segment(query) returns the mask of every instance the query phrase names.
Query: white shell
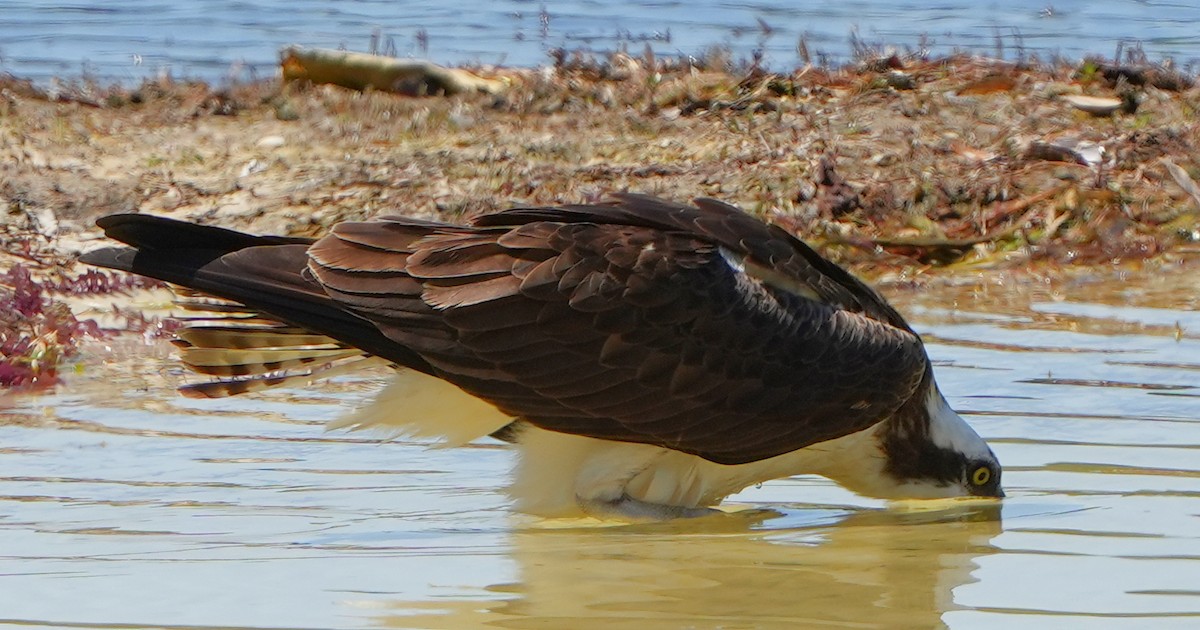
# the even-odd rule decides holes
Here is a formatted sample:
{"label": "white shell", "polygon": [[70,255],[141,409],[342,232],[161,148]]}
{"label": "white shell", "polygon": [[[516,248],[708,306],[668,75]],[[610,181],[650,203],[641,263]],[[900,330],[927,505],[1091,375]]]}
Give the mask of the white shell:
{"label": "white shell", "polygon": [[1062,95],[1061,99],[1079,110],[1098,116],[1109,116],[1116,112],[1123,106],[1123,102],[1119,99],[1104,97],[1099,97],[1080,95]]}

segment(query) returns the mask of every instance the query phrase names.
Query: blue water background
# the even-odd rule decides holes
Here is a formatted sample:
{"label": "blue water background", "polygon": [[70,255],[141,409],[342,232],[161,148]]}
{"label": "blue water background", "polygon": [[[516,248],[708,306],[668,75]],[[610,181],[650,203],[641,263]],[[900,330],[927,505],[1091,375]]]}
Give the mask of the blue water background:
{"label": "blue water background", "polygon": [[927,47],[935,54],[961,50],[1013,59],[1022,54],[1077,59],[1089,54],[1113,55],[1119,46],[1140,46],[1153,61],[1172,57],[1180,66],[1195,67],[1200,59],[1200,2],[1119,0],[975,2],[968,0],[863,0],[840,2],[801,0],[708,0],[629,2],[586,0],[555,1],[505,0],[485,3],[457,0],[394,2],[375,0],[324,2],[315,0],[209,1],[126,0],[122,2],[27,0],[0,0],[0,70],[42,82],[54,77],[76,78],[85,75],[107,82],[134,82],[163,73],[218,82],[268,77],[276,71],[279,48],[289,44],[367,50],[376,34],[377,49],[452,64],[472,63],[532,66],[546,64],[549,50],[560,47],[602,52],[625,48],[640,55],[648,42],[658,55],[696,55],[715,45],[728,47],[736,58],[747,59],[760,50],[768,67],[783,71],[802,64],[796,45],[803,37],[814,60],[844,61],[853,55],[852,33],[865,43],[894,45],[902,51]]}

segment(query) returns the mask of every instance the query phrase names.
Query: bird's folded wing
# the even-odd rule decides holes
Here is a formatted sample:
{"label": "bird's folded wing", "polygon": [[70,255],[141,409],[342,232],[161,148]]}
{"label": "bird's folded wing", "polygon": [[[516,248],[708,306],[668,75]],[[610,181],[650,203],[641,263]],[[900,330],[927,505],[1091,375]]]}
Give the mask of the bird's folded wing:
{"label": "bird's folded wing", "polygon": [[889,415],[912,395],[929,365],[919,340],[887,304],[866,287],[786,233],[714,201],[685,207],[627,195],[608,205],[514,210],[484,217],[467,227],[442,226],[400,218],[340,225],[309,249],[309,271],[335,302],[375,324],[386,337],[420,355],[439,376],[521,418],[547,429],[602,438],[660,445],[728,464],[756,461],[861,430]]}

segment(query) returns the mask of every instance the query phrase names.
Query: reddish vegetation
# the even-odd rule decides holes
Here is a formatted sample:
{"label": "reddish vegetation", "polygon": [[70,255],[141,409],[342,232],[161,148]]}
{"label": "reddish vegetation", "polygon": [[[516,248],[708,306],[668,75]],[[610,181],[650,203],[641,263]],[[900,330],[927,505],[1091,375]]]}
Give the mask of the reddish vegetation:
{"label": "reddish vegetation", "polygon": [[74,352],[81,338],[86,335],[97,337],[103,334],[94,321],[79,321],[66,306],[53,300],[46,295],[48,287],[34,280],[27,267],[17,264],[0,277],[0,385],[8,386],[27,385],[47,386],[57,381],[57,367],[60,360]]}
{"label": "reddish vegetation", "polygon": [[[16,264],[0,275],[0,386],[46,387],[58,382],[58,368],[61,361],[72,356],[86,337],[100,338],[109,333],[93,320],[77,318],[66,304],[52,297],[105,294],[150,286],[156,283],[141,278],[88,270],[78,276],[35,279],[29,267],[23,264]],[[155,324],[135,313],[125,316],[127,324],[120,329],[144,331]]]}

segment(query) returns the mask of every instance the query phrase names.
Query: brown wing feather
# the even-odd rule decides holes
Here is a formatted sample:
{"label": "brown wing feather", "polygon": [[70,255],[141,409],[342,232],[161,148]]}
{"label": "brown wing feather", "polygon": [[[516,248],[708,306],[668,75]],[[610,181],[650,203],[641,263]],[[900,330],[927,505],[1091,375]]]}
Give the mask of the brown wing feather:
{"label": "brown wing feather", "polygon": [[[515,416],[550,430],[669,447],[728,464],[760,460],[863,429],[890,415],[913,395],[929,365],[919,338],[878,294],[789,234],[719,202],[701,199],[693,207],[637,195],[621,195],[605,205],[521,208],[481,217],[465,228],[395,217],[370,222],[340,224],[320,241],[255,236],[139,215],[112,216],[99,221],[108,234],[135,247],[92,252],[84,261],[160,278],[237,303],[293,327],[325,335],[343,345],[444,378]],[[195,395],[225,395],[286,382],[270,374],[194,390]],[[234,350],[211,361],[226,366],[281,364],[297,356],[254,356]]]}
{"label": "brown wing feather", "polygon": [[481,226],[513,225],[536,222],[596,222],[638,226],[700,236],[711,242],[748,257],[753,262],[809,286],[823,301],[904,329],[909,329],[903,318],[872,289],[836,265],[826,260],[797,238],[777,226],[765,223],[726,203],[717,200],[700,198],[691,206],[644,195],[619,193],[606,204],[537,208],[518,208],[478,217],[474,224]]}
{"label": "brown wing feather", "polygon": [[[340,226],[310,249],[310,270],[336,302],[369,320],[394,341],[421,354],[438,375],[520,417],[548,429],[604,438],[663,445],[724,463],[755,461],[859,430],[889,415],[913,394],[928,363],[919,340],[893,310],[869,288],[815,254],[800,241],[725,204],[704,200],[692,207],[639,196],[621,196],[609,205],[519,209],[482,217],[471,228],[439,226],[402,219]],[[720,247],[811,291],[817,300],[741,273],[723,258]],[[354,267],[345,263],[366,258],[370,262]]]}

